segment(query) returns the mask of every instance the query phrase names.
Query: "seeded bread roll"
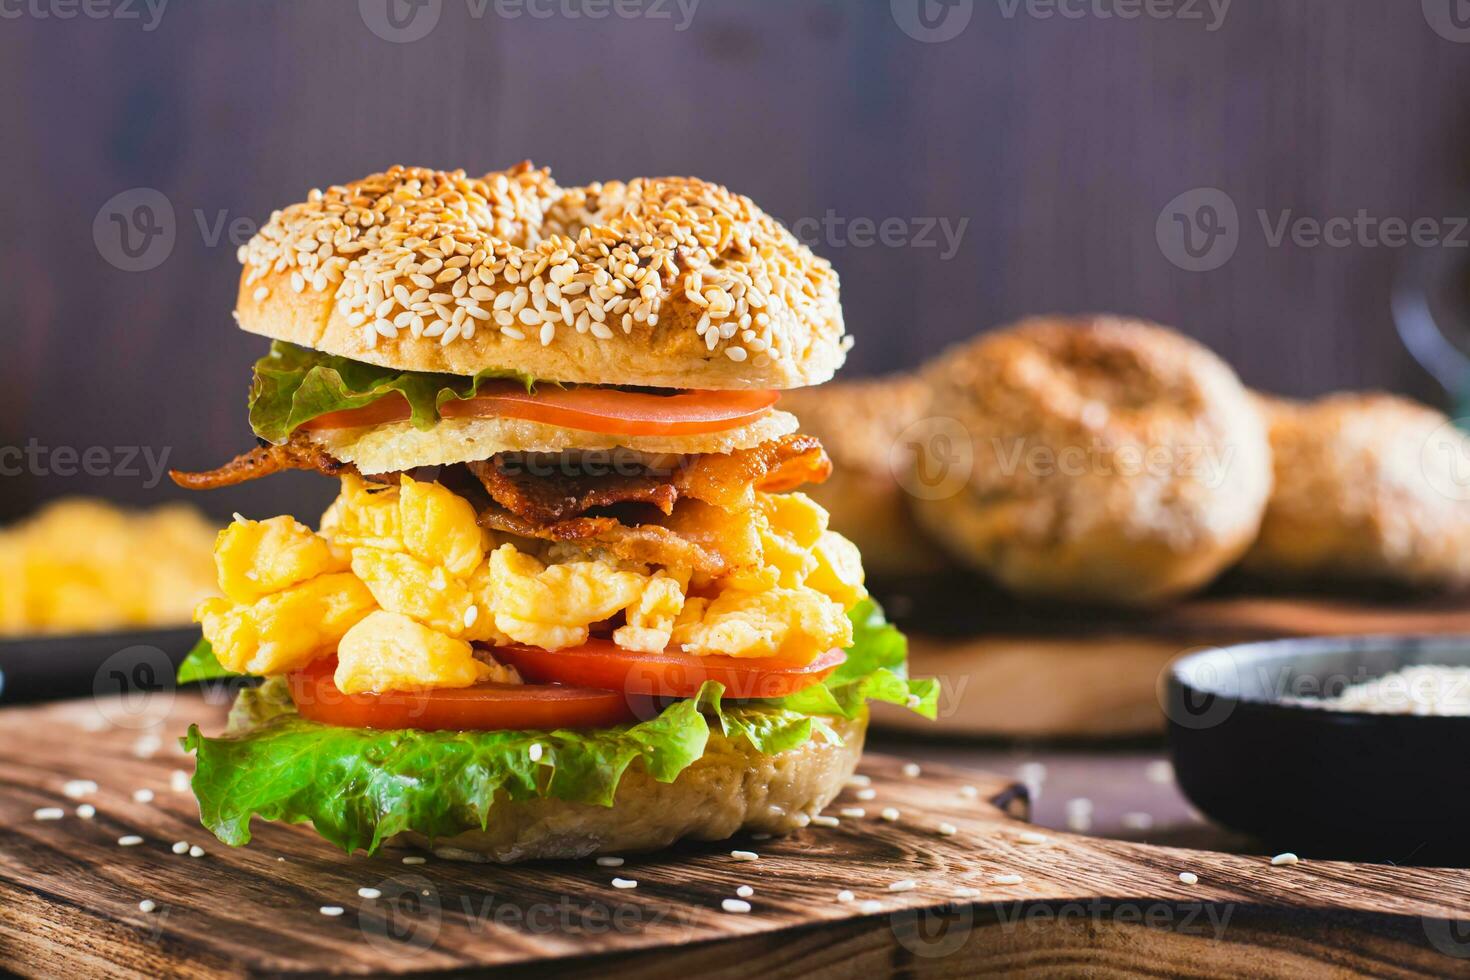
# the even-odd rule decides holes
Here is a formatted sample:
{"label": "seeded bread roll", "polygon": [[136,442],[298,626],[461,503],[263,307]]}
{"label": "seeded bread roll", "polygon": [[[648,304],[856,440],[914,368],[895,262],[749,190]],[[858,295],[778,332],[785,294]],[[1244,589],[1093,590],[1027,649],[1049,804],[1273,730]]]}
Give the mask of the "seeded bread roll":
{"label": "seeded bread roll", "polygon": [[[758,753],[742,735],[729,737],[712,730],[704,755],[670,783],[658,782],[636,761],[624,774],[612,808],[545,798],[517,801],[498,799],[491,812],[489,827],[433,841],[433,852],[446,859],[506,863],[525,860],[575,858],[608,853],[619,854],[662,849],[680,839],[723,840],[740,831],[785,834],[804,826],[836,797],[851,776],[861,754],[867,722],[866,712],[854,720],[828,719],[843,741],[840,745],[815,737],[797,748],[772,755]],[[396,836],[394,842],[419,847],[430,846],[421,834],[411,833]]]}
{"label": "seeded bread roll", "polygon": [[468,376],[489,369],[522,371],[547,381],[685,388],[790,388],[827,381],[844,361],[846,346],[835,271],[747,198],[694,178],[645,178],[574,188],[558,187],[547,170],[525,164],[485,176],[402,167],[320,192],[277,213],[240,252],[243,271],[236,314],[240,326],[251,332],[377,365]]}
{"label": "seeded bread roll", "polygon": [[1227,365],[1202,346],[1172,331],[1139,321],[1097,316],[1031,319],[948,351],[929,368],[932,416],[950,420],[931,437],[917,440],[916,465],[923,471],[955,474],[953,484],[915,498],[915,515],[931,535],[961,559],[1017,593],[1119,603],[1152,603],[1199,589],[1242,555],[1256,535],[1271,484],[1271,457],[1264,424],[1250,396]]}
{"label": "seeded bread roll", "polygon": [[1390,582],[1422,587],[1470,585],[1470,491],[1456,469],[1470,464],[1470,441],[1440,412],[1408,400],[1381,393],[1338,394],[1307,404],[1261,398],[1269,423],[1277,477],[1259,537],[1244,559],[1244,568],[1261,577],[1290,582],[1350,580]]}
{"label": "seeded bread roll", "polygon": [[825,483],[805,490],[829,511],[832,528],[852,540],[862,554],[865,568],[870,575],[892,577],[939,570],[947,564],[944,554],[919,531],[910,513],[910,495],[899,480],[912,466],[912,450],[905,437],[925,414],[929,400],[928,385],[919,377],[907,374],[828,384],[783,395],[780,407],[796,415],[803,431],[818,438],[833,461],[833,473]]}

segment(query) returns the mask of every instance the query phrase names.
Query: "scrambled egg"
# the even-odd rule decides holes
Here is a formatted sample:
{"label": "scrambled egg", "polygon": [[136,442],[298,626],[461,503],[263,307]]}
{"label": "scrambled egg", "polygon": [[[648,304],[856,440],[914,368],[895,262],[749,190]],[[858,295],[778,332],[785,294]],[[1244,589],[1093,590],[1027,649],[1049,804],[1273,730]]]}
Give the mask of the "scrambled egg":
{"label": "scrambled egg", "polygon": [[50,504],[32,517],[0,532],[0,636],[108,630],[118,628],[187,624],[196,605],[214,592],[210,550],[217,528],[190,507],[171,505],[148,512],[130,512],[101,501],[71,498]]}
{"label": "scrambled egg", "polygon": [[684,569],[651,567],[487,531],[479,526],[471,504],[442,486],[405,477],[397,488],[370,490],[357,477],[344,477],[342,494],[324,516],[319,534],[284,516],[261,522],[239,520],[220,534],[215,558],[223,597],[202,603],[196,614],[222,665],[255,675],[283,673],[337,652],[336,686],[349,693],[463,687],[490,680],[515,681],[515,675],[473,646],[519,643],[556,651],[585,643],[593,631],[611,630],[612,642],[630,651],[657,652],[673,646],[691,653],[805,661],[852,641],[846,610],[864,596],[861,562],[852,544],[827,528],[827,513],[803,494],[758,494],[745,522],[724,521],[720,533],[739,537],[747,560],[735,573],[713,580]]}

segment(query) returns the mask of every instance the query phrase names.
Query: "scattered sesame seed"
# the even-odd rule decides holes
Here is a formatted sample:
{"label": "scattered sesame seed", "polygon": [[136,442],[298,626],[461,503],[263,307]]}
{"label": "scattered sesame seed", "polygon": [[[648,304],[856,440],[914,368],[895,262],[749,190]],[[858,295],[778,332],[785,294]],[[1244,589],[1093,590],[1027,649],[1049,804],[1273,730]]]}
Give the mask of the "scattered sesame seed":
{"label": "scattered sesame seed", "polygon": [[156,907],[156,903],[152,900],[148,899],[144,899],[139,902],[138,907],[141,912],[148,913],[155,911]]}
{"label": "scattered sesame seed", "polygon": [[881,810],[880,815],[881,819],[885,821],[892,822],[899,820],[901,815],[899,809],[892,807],[887,807]]}
{"label": "scattered sesame seed", "polygon": [[1017,839],[1019,843],[1031,845],[1043,844],[1048,842],[1049,838],[1045,835],[1035,831],[1026,831],[1018,834]]}
{"label": "scattered sesame seed", "polygon": [[53,821],[62,819],[65,815],[65,811],[59,807],[44,807],[34,811],[33,818],[39,821]]}
{"label": "scattered sesame seed", "polygon": [[87,803],[83,803],[76,808],[76,814],[79,818],[86,819],[92,819],[96,814],[96,809],[94,805]]}
{"label": "scattered sesame seed", "polygon": [[960,787],[959,794],[962,798],[970,800],[978,799],[979,795],[979,791],[977,787],[968,784]]}
{"label": "scattered sesame seed", "polygon": [[1122,815],[1121,820],[1123,826],[1128,829],[1141,831],[1150,829],[1154,823],[1152,815],[1145,812],[1129,812]]}
{"label": "scattered sesame seed", "polygon": [[848,818],[862,818],[866,816],[866,810],[861,807],[844,807],[839,810],[840,816]]}
{"label": "scattered sesame seed", "polygon": [[1146,777],[1149,781],[1158,784],[1168,784],[1174,781],[1174,772],[1172,764],[1166,760],[1155,760],[1148,763],[1145,771]]}
{"label": "scattered sesame seed", "polygon": [[405,865],[423,865],[426,861],[426,857],[415,855],[410,855],[402,858],[402,863]]}
{"label": "scattered sesame seed", "polygon": [[633,889],[637,888],[638,884],[636,880],[620,878],[614,877],[611,882],[613,887],[619,889]]}
{"label": "scattered sesame seed", "polygon": [[319,910],[321,915],[329,917],[337,917],[343,915],[345,910],[340,906],[322,906]]}
{"label": "scattered sesame seed", "polygon": [[739,899],[726,898],[722,900],[721,907],[725,912],[738,914],[747,913],[751,910],[751,906],[749,902]]}
{"label": "scattered sesame seed", "polygon": [[1276,866],[1285,866],[1298,864],[1300,860],[1296,854],[1291,852],[1284,852],[1271,858],[1270,864]]}
{"label": "scattered sesame seed", "polygon": [[864,788],[856,791],[854,795],[857,800],[864,801],[870,801],[876,798],[876,790],[869,788]]}
{"label": "scattered sesame seed", "polygon": [[1187,885],[1193,885],[1198,883],[1199,879],[1197,874],[1187,871],[1178,873],[1179,881]]}
{"label": "scattered sesame seed", "polygon": [[752,886],[746,885],[741,885],[736,890],[737,897],[746,898],[751,898],[754,894],[754,890]]}
{"label": "scattered sesame seed", "polygon": [[1045,781],[1047,774],[1047,767],[1042,763],[1033,761],[1021,764],[1016,770],[1017,778],[1029,784],[1039,784]]}
{"label": "scattered sesame seed", "polygon": [[870,776],[864,774],[856,773],[848,778],[847,785],[851,787],[865,787],[870,786],[872,781]]}
{"label": "scattered sesame seed", "polygon": [[472,605],[466,609],[463,618],[464,625],[466,629],[473,627],[478,618],[478,606]]}
{"label": "scattered sesame seed", "polygon": [[91,780],[77,779],[68,781],[63,786],[62,791],[65,796],[72,799],[78,799],[97,792],[98,784]]}
{"label": "scattered sesame seed", "polygon": [[187,793],[190,789],[190,776],[186,771],[177,769],[172,771],[170,779],[170,787],[173,792],[180,793]]}
{"label": "scattered sesame seed", "polygon": [[902,892],[915,890],[917,887],[917,882],[912,879],[906,879],[889,883],[888,890],[892,892]]}
{"label": "scattered sesame seed", "polygon": [[1067,801],[1066,806],[1066,821],[1068,829],[1081,833],[1090,830],[1092,824],[1093,804],[1091,800],[1086,798],[1074,798]]}
{"label": "scattered sesame seed", "polygon": [[132,795],[132,799],[136,802],[142,804],[151,803],[154,799],[154,792],[147,788],[135,790]]}
{"label": "scattered sesame seed", "polygon": [[836,817],[821,815],[811,817],[811,823],[818,826],[831,828],[839,826],[841,821]]}
{"label": "scattered sesame seed", "polygon": [[135,835],[125,835],[118,838],[116,843],[120,846],[127,847],[141,845],[144,840],[141,836]]}
{"label": "scattered sesame seed", "polygon": [[154,734],[146,734],[139,737],[134,744],[133,753],[137,758],[150,758],[157,753],[162,744],[161,738]]}
{"label": "scattered sesame seed", "polygon": [[173,854],[180,855],[188,854],[190,845],[185,841],[178,841],[173,844],[171,849]]}
{"label": "scattered sesame seed", "polygon": [[1022,883],[1023,879],[1021,875],[1013,873],[1006,873],[993,876],[991,880],[993,884],[1000,885],[1013,885]]}
{"label": "scattered sesame seed", "polygon": [[530,760],[534,763],[540,761],[543,755],[544,750],[540,743],[533,743],[529,748],[528,753]]}
{"label": "scattered sesame seed", "polygon": [[759,860],[759,855],[755,852],[743,850],[731,850],[730,855],[734,860],[744,862],[750,862]]}
{"label": "scattered sesame seed", "polygon": [[936,828],[939,835],[947,837],[957,835],[958,829],[954,824],[946,822],[941,822]]}
{"label": "scattered sesame seed", "polygon": [[855,897],[854,893],[850,890],[845,890],[845,889],[838,892],[836,898],[837,902],[846,904],[854,901]]}
{"label": "scattered sesame seed", "polygon": [[371,887],[361,887],[356,891],[360,898],[370,900],[374,900],[380,898],[382,893],[379,889]]}
{"label": "scattered sesame seed", "polygon": [[811,824],[813,818],[810,814],[803,812],[798,812],[792,815],[793,822],[799,827],[803,828]]}
{"label": "scattered sesame seed", "polygon": [[980,889],[968,886],[961,886],[955,890],[955,897],[963,899],[971,899],[979,897],[982,894]]}
{"label": "scattered sesame seed", "polygon": [[917,763],[908,762],[902,768],[902,774],[906,777],[911,778],[915,778],[921,775],[921,768]]}
{"label": "scattered sesame seed", "polygon": [[881,911],[882,907],[881,903],[875,900],[865,900],[859,906],[860,911],[865,914],[875,914]]}
{"label": "scattered sesame seed", "polygon": [[624,858],[616,856],[600,856],[596,858],[596,865],[603,867],[621,867],[625,862]]}

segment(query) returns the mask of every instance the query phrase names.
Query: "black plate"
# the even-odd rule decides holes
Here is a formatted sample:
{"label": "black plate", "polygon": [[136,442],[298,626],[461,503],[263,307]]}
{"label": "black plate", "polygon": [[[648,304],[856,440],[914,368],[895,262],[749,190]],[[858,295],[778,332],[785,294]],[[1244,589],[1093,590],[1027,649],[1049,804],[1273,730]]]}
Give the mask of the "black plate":
{"label": "black plate", "polygon": [[1344,688],[1413,665],[1470,666],[1470,636],[1382,636],[1273,641],[1210,650],[1182,657],[1170,665],[1161,692],[1177,778],[1185,794],[1202,812],[1226,826],[1255,835],[1272,851],[1289,851],[1305,856],[1426,865],[1470,865],[1470,717],[1392,715],[1329,710],[1282,703],[1283,698],[1334,696]]}
{"label": "black plate", "polygon": [[0,676],[4,676],[0,692],[0,703],[7,704],[60,698],[124,694],[170,686],[176,667],[200,637],[199,626],[175,628],[0,640]]}

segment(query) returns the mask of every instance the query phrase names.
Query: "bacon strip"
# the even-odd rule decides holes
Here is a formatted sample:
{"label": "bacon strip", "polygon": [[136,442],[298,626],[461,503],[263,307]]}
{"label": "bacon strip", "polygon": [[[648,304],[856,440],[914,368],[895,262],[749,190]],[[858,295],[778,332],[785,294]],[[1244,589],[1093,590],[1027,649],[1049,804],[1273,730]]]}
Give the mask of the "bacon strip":
{"label": "bacon strip", "polygon": [[480,513],[479,522],[482,526],[523,537],[560,542],[574,542],[589,548],[602,548],[619,559],[641,563],[690,568],[714,576],[726,573],[733,567],[732,561],[717,550],[704,546],[666,527],[651,524],[628,526],[611,517],[579,517],[546,525],[529,522],[500,507],[493,506]]}
{"label": "bacon strip", "polygon": [[352,464],[341,462],[300,434],[295,434],[285,444],[258,447],[213,470],[201,472],[171,470],[169,475],[176,484],[187,489],[196,490],[212,489],[231,486],[292,469],[313,470],[329,477],[358,472]]}

